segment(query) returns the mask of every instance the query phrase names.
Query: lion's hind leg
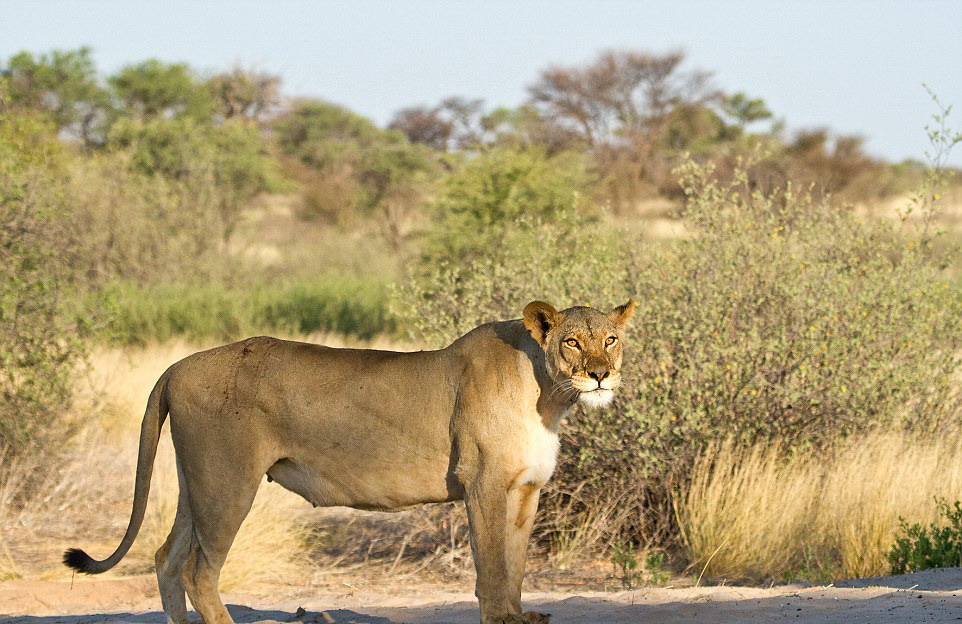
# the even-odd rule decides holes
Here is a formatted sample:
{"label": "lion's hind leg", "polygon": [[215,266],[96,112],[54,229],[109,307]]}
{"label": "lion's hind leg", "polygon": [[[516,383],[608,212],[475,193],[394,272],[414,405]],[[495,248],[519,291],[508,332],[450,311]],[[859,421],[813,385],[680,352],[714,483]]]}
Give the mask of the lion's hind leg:
{"label": "lion's hind leg", "polygon": [[234,466],[220,470],[212,466],[217,460],[208,461],[207,470],[189,484],[188,496],[190,505],[190,525],[188,529],[188,548],[181,577],[188,596],[194,608],[200,615],[206,624],[234,624],[219,595],[218,585],[221,569],[236,535],[251,507],[264,472],[257,469]]}
{"label": "lion's hind leg", "polygon": [[185,589],[182,578],[182,573],[190,548],[192,527],[189,504],[181,471],[178,466],[178,475],[180,483],[180,492],[174,524],[167,539],[155,555],[156,572],[162,605],[170,624],[189,624]]}

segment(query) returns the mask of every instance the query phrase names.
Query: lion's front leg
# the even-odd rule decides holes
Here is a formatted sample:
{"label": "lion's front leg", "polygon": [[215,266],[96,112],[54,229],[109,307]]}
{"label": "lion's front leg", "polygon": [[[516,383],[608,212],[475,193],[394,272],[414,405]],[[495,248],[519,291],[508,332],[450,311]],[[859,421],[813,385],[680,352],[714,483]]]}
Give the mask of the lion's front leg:
{"label": "lion's front leg", "polygon": [[[541,487],[532,483],[509,489],[507,495],[506,540],[506,554],[508,569],[508,583],[512,605],[517,611],[521,613],[521,593],[526,561],[526,555],[534,522],[537,512]],[[523,612],[524,621],[528,624],[547,624],[550,615],[536,612]]]}
{"label": "lion's front leg", "polygon": [[480,606],[482,624],[529,624],[549,621],[546,615],[534,613],[523,614],[521,608],[521,588],[524,572],[527,545],[537,508],[539,488],[532,485],[512,487],[501,478],[482,478],[467,490],[465,500],[471,531],[471,545],[477,573],[476,592]]}
{"label": "lion's front leg", "polygon": [[488,475],[482,475],[466,489],[465,503],[469,521],[471,547],[477,575],[475,594],[479,601],[482,624],[522,624],[520,608],[514,607],[509,588],[508,562],[506,552],[507,485],[499,479],[493,479]]}

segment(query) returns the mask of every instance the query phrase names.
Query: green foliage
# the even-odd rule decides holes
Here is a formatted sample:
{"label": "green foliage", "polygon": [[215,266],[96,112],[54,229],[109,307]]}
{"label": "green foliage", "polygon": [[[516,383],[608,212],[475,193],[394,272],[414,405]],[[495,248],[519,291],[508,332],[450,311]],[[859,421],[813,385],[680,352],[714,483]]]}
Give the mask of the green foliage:
{"label": "green foliage", "polygon": [[213,114],[213,105],[210,91],[197,79],[186,64],[169,64],[156,60],[148,60],[140,63],[126,66],[108,80],[115,94],[122,104],[121,113],[137,119],[157,119],[163,117],[189,117],[199,120],[209,120]]}
{"label": "green foliage", "polygon": [[113,125],[109,138],[109,147],[128,152],[134,170],[146,176],[159,176],[173,183],[185,184],[196,199],[209,198],[221,222],[222,236],[226,237],[233,230],[242,207],[256,194],[278,186],[279,176],[256,127],[239,120],[225,122],[218,125],[202,124],[189,117],[173,119],[162,118],[143,121],[123,119]]}
{"label": "green foliage", "polygon": [[589,198],[593,179],[583,157],[569,152],[550,157],[538,149],[517,150],[506,148],[497,148],[469,157],[442,181],[440,193],[434,204],[435,222],[427,243],[427,253],[432,260],[457,260],[462,263],[474,259],[500,241],[520,235],[524,237],[534,224],[564,221],[581,222],[593,213]]}
{"label": "green foliage", "polygon": [[94,141],[97,126],[109,101],[108,93],[98,82],[90,48],[84,47],[75,50],[65,51],[55,50],[47,54],[34,55],[28,52],[22,52],[13,56],[1,71],[8,76],[8,100],[12,108],[45,112],[58,129],[70,129],[86,142]]}
{"label": "green foliage", "polygon": [[662,551],[652,551],[645,556],[645,567],[650,576],[652,583],[656,585],[664,585],[670,578],[670,573],[663,569],[665,561],[665,553]]}
{"label": "green foliage", "polygon": [[646,554],[644,560],[644,570],[639,569],[640,565],[637,555],[635,544],[630,541],[624,541],[619,539],[612,544],[610,550],[610,560],[612,564],[617,578],[625,590],[632,590],[643,580],[646,574],[650,583],[658,586],[663,585],[671,578],[670,572],[664,570],[665,554],[661,551],[652,551]]}
{"label": "green foliage", "polygon": [[420,200],[421,189],[428,184],[434,167],[429,150],[423,146],[409,143],[401,132],[381,130],[366,119],[336,105],[317,102],[304,102],[276,121],[273,129],[280,149],[301,165],[306,188],[305,199],[307,214],[343,225],[356,225],[359,218],[375,216],[389,221],[399,237],[410,208]]}
{"label": "green foliage", "polygon": [[490,136],[492,145],[499,147],[512,147],[516,149],[539,148],[545,150],[548,155],[555,155],[565,151],[584,152],[586,147],[585,139],[570,128],[543,114],[535,106],[523,105],[516,108],[498,108],[485,115],[480,122]]}
{"label": "green foliage", "polygon": [[831,558],[817,555],[812,548],[805,548],[801,555],[801,565],[797,568],[788,570],[781,580],[787,583],[811,583],[823,585],[827,585],[835,579],[848,577],[841,574],[838,562]]}
{"label": "green foliage", "polygon": [[916,211],[921,217],[921,236],[923,246],[929,244],[939,233],[935,228],[935,218],[938,213],[938,206],[943,192],[957,172],[947,167],[947,159],[952,149],[962,141],[962,127],[951,128],[949,122],[952,106],[944,103],[926,86],[925,87],[937,110],[931,117],[932,122],[924,127],[930,143],[930,150],[925,153],[926,164],[922,180],[913,191],[910,202],[899,214],[903,221]]}
{"label": "green foliage", "polygon": [[743,92],[737,92],[737,93],[723,97],[722,102],[722,111],[738,125],[738,127],[743,128],[749,124],[759,121],[772,118],[772,112],[768,109],[763,100],[750,98]]}
{"label": "green foliage", "polygon": [[723,140],[728,129],[718,113],[706,106],[697,104],[687,106],[677,105],[665,118],[665,128],[663,140],[659,147],[664,151],[677,153],[685,151],[695,154],[708,153]]}
{"label": "green foliage", "polygon": [[64,440],[67,424],[64,413],[71,399],[70,377],[73,367],[83,355],[79,329],[68,317],[61,298],[67,269],[63,261],[63,232],[58,220],[64,205],[61,183],[63,156],[53,127],[39,117],[0,111],[0,457],[9,462],[29,449],[42,445],[53,454]]}
{"label": "green foliage", "polygon": [[624,542],[618,539],[611,547],[611,555],[610,559],[615,570],[616,575],[625,590],[631,590],[640,579],[642,573],[637,570],[639,564],[635,552],[635,546],[633,542]]}
{"label": "green foliage", "polygon": [[258,120],[279,103],[281,77],[272,74],[234,67],[231,71],[214,75],[207,81],[206,85],[211,94],[213,106],[216,113],[223,120],[240,118]]}
{"label": "green foliage", "polygon": [[625,491],[624,507],[636,509],[632,522],[615,531],[671,531],[671,492],[683,484],[698,450],[711,441],[730,437],[743,444],[775,437],[794,449],[821,447],[846,434],[888,424],[924,430],[959,414],[952,382],[962,344],[962,297],[945,282],[938,261],[919,249],[917,238],[900,228],[857,218],[853,212],[818,202],[790,188],[767,194],[749,190],[745,162],[729,184],[717,181],[711,167],[690,163],[680,170],[687,199],[683,218],[690,234],[686,238],[655,244],[580,224],[564,223],[529,228],[527,234],[486,248],[486,256],[465,264],[429,263],[398,293],[403,324],[422,340],[443,345],[481,322],[519,317],[526,302],[540,298],[559,306],[590,304],[603,309],[633,297],[640,302],[627,343],[623,383],[613,408],[590,413],[576,412],[563,432],[563,448],[555,478],[560,492],[580,489],[585,500],[595,492]]}
{"label": "green foliage", "polygon": [[356,157],[357,151],[370,147],[392,135],[379,130],[372,122],[340,106],[321,102],[304,102],[297,105],[288,113],[275,122],[274,127],[280,148],[286,153],[296,157],[312,168],[322,169]]}
{"label": "green foliage", "polygon": [[396,332],[395,320],[388,310],[388,291],[384,284],[372,280],[333,276],[325,278],[304,279],[277,283],[263,279],[254,279],[243,285],[229,286],[219,282],[159,284],[145,288],[122,282],[112,284],[90,299],[86,305],[93,309],[112,309],[112,319],[108,331],[112,339],[123,344],[142,344],[182,336],[196,340],[232,340],[259,333],[297,335],[315,332],[333,332],[365,339]]}
{"label": "green foliage", "polygon": [[225,261],[227,240],[239,221],[241,211],[258,192],[272,188],[277,179],[272,160],[264,152],[255,128],[236,120],[217,126],[199,126],[190,119],[142,121],[123,120],[115,124],[109,149],[78,161],[69,169],[69,230],[71,262],[76,269],[72,279],[78,288],[96,288],[112,280],[129,280],[144,284],[156,281],[192,281],[229,276],[235,263]]}
{"label": "green foliage", "polygon": [[172,179],[159,175],[147,175],[136,165],[130,149],[98,153],[74,163],[68,177],[69,200],[67,249],[73,268],[72,281],[80,290],[95,289],[112,280],[123,279],[145,284],[156,281],[169,281],[173,275],[179,280],[207,278],[226,264],[218,259],[223,251],[224,225],[218,210],[219,188],[211,182],[209,171],[201,171],[184,179]]}
{"label": "green foliage", "polygon": [[944,519],[945,526],[934,524],[924,528],[919,524],[908,525],[906,521],[900,518],[900,530],[895,543],[887,556],[894,574],[910,573],[933,568],[962,567],[962,503],[956,501],[950,506],[944,499],[937,499],[936,502]]}

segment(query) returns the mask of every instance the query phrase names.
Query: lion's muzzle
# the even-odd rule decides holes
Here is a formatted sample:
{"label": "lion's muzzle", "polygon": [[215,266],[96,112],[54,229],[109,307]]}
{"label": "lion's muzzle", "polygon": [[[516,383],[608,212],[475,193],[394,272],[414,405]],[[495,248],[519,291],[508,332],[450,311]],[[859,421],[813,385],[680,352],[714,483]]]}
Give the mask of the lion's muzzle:
{"label": "lion's muzzle", "polygon": [[606,369],[587,371],[587,374],[576,374],[571,377],[571,386],[580,393],[578,399],[585,407],[593,408],[605,407],[610,404],[614,396],[614,391],[620,383],[621,377],[617,371]]}

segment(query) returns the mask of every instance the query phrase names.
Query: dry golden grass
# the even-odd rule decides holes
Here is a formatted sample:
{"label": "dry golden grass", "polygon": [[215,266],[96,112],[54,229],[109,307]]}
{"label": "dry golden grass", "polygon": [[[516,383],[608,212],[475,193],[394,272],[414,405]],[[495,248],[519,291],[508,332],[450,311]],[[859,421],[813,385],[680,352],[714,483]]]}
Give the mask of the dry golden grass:
{"label": "dry golden grass", "polygon": [[765,578],[778,575],[792,558],[810,527],[807,521],[811,516],[814,498],[803,493],[817,479],[808,463],[798,460],[782,462],[783,455],[778,448],[757,447],[744,451],[728,443],[711,449],[700,457],[695,466],[691,486],[687,494],[679,497],[679,525],[693,565],[713,576]]}
{"label": "dry golden grass", "polygon": [[962,499],[962,439],[920,439],[904,433],[878,433],[847,442],[835,452],[820,458],[800,454],[789,457],[776,446],[741,449],[725,443],[712,448],[701,457],[695,469],[690,490],[678,496],[677,514],[694,572],[712,577],[775,579],[802,575],[821,580],[886,575],[890,570],[885,555],[894,542],[901,516],[910,523],[929,523],[939,521],[935,498]]}
{"label": "dry golden grass", "polygon": [[[537,522],[539,532],[549,533],[552,537],[545,554],[552,569],[567,570],[591,565],[608,559],[615,536],[611,527],[624,525],[625,519],[633,514],[633,509],[624,505],[623,493],[614,491],[585,501],[580,487],[570,491],[564,491],[564,496],[556,497],[560,504],[550,507],[541,506]],[[548,488],[556,488],[554,484],[549,483]]]}

